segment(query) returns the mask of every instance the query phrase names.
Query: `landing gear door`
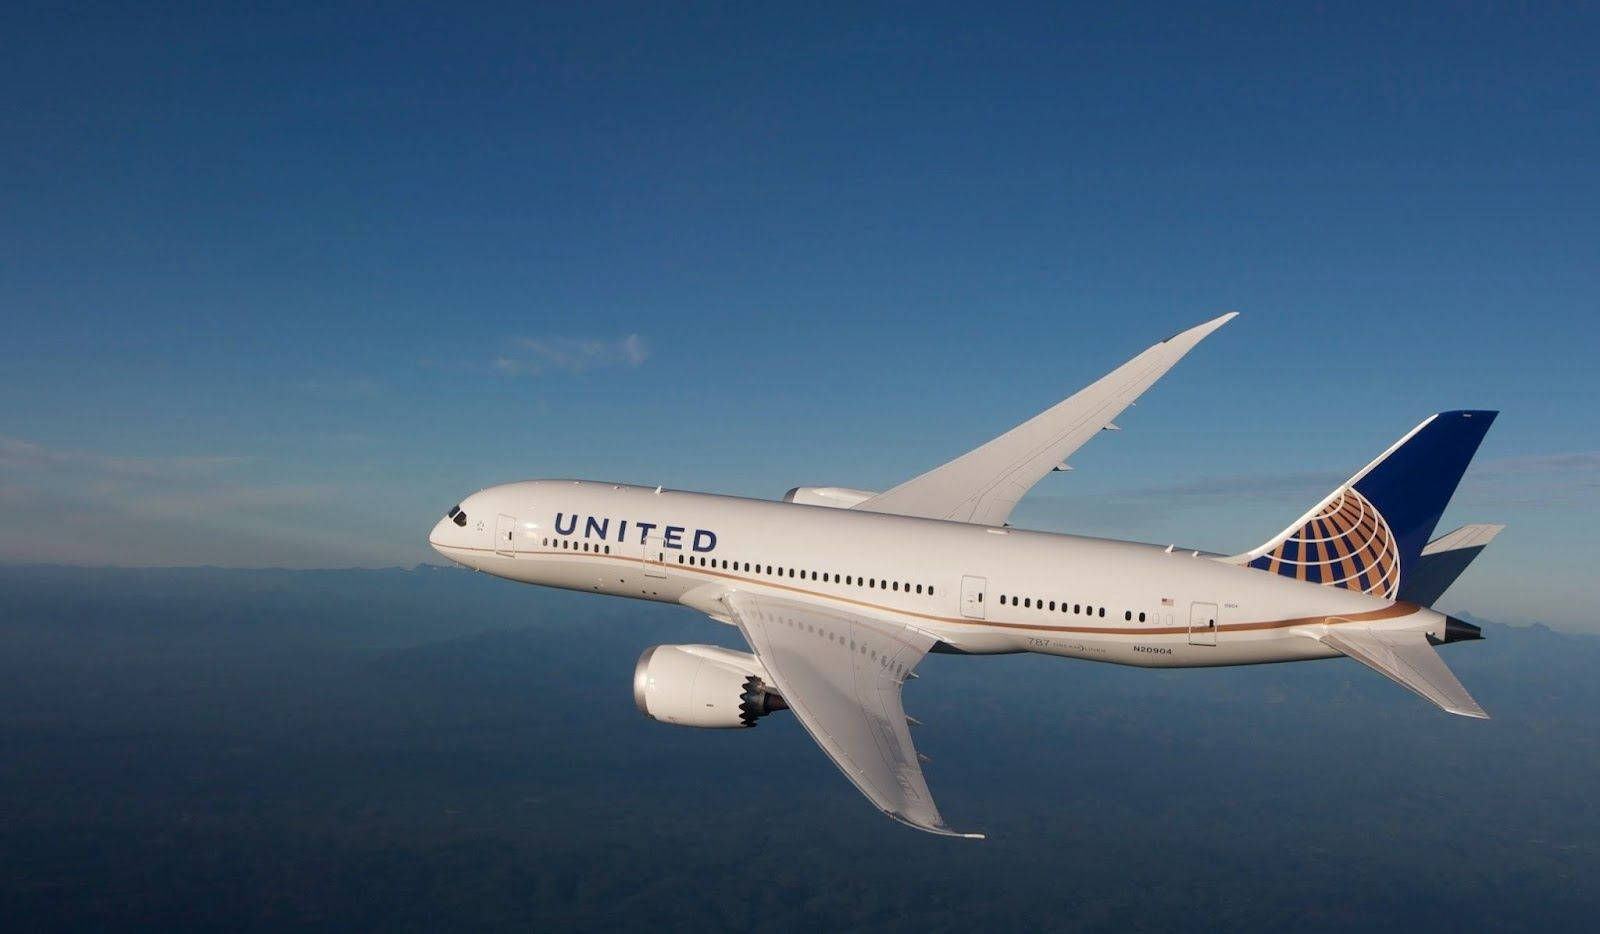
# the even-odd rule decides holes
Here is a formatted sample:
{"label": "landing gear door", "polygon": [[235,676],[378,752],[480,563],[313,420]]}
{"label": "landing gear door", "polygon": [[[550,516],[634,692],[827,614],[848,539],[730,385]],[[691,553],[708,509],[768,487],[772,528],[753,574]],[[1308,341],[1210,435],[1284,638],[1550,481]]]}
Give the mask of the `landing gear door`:
{"label": "landing gear door", "polygon": [[1209,603],[1192,603],[1189,630],[1189,643],[1193,645],[1212,646],[1217,645],[1217,605]]}
{"label": "landing gear door", "polygon": [[985,602],[986,579],[981,577],[971,576],[964,576],[962,580],[960,605],[963,616],[974,619],[985,619]]}
{"label": "landing gear door", "polygon": [[664,548],[661,537],[657,535],[652,535],[645,538],[642,544],[641,560],[644,574],[648,577],[661,578],[666,577]]}

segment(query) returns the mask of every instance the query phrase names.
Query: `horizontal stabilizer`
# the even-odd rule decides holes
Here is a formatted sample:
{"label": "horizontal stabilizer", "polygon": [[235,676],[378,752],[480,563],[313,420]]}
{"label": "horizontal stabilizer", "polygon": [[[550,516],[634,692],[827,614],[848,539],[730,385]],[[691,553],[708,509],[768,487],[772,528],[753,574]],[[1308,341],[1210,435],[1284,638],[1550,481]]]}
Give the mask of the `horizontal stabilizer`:
{"label": "horizontal stabilizer", "polygon": [[1339,629],[1330,631],[1319,640],[1343,654],[1360,662],[1425,698],[1450,713],[1468,717],[1488,719],[1487,715],[1465,689],[1429,643],[1426,634],[1420,631],[1384,632]]}
{"label": "horizontal stabilizer", "polygon": [[1436,539],[1425,546],[1410,572],[1402,580],[1397,599],[1423,606],[1432,606],[1448,589],[1505,526],[1497,524],[1475,524],[1462,527]]}

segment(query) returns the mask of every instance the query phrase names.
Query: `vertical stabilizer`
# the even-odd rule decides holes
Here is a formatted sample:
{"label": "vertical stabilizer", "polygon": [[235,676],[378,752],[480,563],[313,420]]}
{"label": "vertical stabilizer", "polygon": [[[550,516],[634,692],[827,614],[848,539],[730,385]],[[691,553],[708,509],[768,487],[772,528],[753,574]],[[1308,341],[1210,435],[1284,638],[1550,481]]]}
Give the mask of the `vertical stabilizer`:
{"label": "vertical stabilizer", "polygon": [[1432,415],[1277,536],[1231,561],[1310,582],[1356,590],[1394,600],[1406,574],[1414,568],[1468,465],[1497,413],[1492,411],[1454,411]]}

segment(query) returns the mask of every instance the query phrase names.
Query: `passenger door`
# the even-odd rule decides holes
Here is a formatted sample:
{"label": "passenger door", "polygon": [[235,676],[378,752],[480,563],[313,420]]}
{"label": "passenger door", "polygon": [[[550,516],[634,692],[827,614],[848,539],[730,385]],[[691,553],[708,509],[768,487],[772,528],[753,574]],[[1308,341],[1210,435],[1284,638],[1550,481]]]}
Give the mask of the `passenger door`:
{"label": "passenger door", "polygon": [[975,619],[985,619],[984,595],[986,588],[986,578],[974,576],[963,576],[961,586],[961,598],[960,605],[963,616]]}
{"label": "passenger door", "polygon": [[501,513],[497,518],[495,551],[503,555],[511,555],[514,550],[514,539],[516,527],[516,518]]}
{"label": "passenger door", "polygon": [[1217,646],[1217,605],[1212,603],[1192,603],[1189,630],[1189,643],[1193,645],[1210,646]]}
{"label": "passenger door", "polygon": [[641,548],[641,560],[644,574],[648,577],[662,578],[666,577],[666,572],[662,539],[660,535],[650,535],[643,542]]}

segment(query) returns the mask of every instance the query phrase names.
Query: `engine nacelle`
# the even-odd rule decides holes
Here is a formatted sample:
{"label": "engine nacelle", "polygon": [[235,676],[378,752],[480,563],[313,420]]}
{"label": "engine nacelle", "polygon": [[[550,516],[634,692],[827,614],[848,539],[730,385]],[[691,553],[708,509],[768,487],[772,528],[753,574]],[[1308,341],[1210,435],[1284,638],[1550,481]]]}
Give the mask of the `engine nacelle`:
{"label": "engine nacelle", "polygon": [[659,645],[648,648],[639,658],[634,675],[634,699],[640,712],[657,721],[701,728],[737,728],[754,726],[756,720],[774,710],[786,709],[787,703],[767,686],[767,674],[757,656],[716,646],[702,645]]}
{"label": "engine nacelle", "polygon": [[838,487],[797,487],[788,491],[783,498],[785,502],[841,508],[851,508],[864,501],[878,495],[874,492]]}

